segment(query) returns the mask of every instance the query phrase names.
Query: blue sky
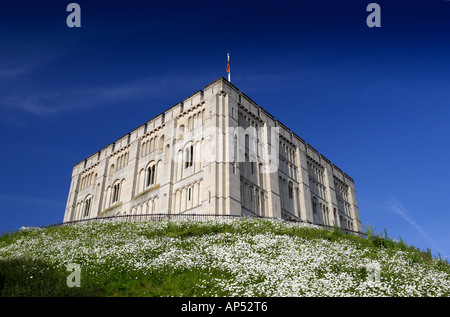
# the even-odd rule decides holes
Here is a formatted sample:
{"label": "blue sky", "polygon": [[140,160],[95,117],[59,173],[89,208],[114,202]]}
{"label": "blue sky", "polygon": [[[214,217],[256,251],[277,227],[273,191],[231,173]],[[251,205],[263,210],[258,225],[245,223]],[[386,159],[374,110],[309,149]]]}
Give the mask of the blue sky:
{"label": "blue sky", "polygon": [[230,51],[232,83],[348,174],[355,180],[362,223],[374,225],[379,233],[385,228],[391,238],[400,238],[422,249],[430,247],[435,254],[450,257],[450,213],[446,201],[449,194],[450,116],[450,1],[377,1],[381,8],[381,28],[369,28],[366,24],[368,1],[353,0],[345,1],[173,1],[75,1],[81,6],[81,28],[68,28],[66,7],[71,1],[41,1],[5,0],[0,3],[0,135],[2,142],[0,173],[0,232],[15,230],[23,226],[39,226],[62,222],[73,166],[110,143],[222,76],[226,77],[226,52]]}

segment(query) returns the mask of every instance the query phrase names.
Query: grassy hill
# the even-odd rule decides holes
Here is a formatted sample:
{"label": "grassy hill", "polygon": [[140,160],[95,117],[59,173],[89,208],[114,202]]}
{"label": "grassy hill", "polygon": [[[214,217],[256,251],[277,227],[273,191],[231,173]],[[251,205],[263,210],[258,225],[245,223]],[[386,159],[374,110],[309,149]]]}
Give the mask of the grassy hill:
{"label": "grassy hill", "polygon": [[[239,219],[196,221],[181,221],[96,223],[61,227],[28,229],[6,234],[0,237],[0,296],[264,296],[450,296],[450,264],[445,260],[438,259],[401,241],[396,241],[368,230],[368,238],[346,235],[338,230],[330,231],[312,226],[275,220],[243,218]],[[80,287],[69,287],[67,283],[69,262],[80,266]],[[379,271],[379,281],[372,273]]]}

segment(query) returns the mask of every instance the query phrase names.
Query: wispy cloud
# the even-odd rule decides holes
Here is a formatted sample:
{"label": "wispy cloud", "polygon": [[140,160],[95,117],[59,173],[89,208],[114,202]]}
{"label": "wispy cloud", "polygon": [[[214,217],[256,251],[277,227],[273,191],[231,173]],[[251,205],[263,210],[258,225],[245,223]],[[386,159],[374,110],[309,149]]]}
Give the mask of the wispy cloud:
{"label": "wispy cloud", "polygon": [[22,204],[29,205],[46,207],[51,208],[59,208],[64,205],[64,201],[33,197],[29,196],[20,195],[2,194],[0,192],[0,202],[6,203]]}
{"label": "wispy cloud", "polygon": [[393,197],[387,203],[387,207],[399,215],[409,224],[416,229],[419,233],[433,249],[437,252],[441,253],[435,242],[415,220],[409,215],[407,210],[403,205],[397,198]]}
{"label": "wispy cloud", "polygon": [[33,93],[25,92],[18,94],[0,97],[0,104],[9,108],[21,111],[38,116],[44,117],[50,115],[66,112],[83,110],[98,107],[105,106],[119,102],[142,100],[154,97],[163,97],[185,88],[187,83],[192,84],[204,85],[204,79],[196,78],[164,77],[166,78],[145,78],[135,81],[119,83],[115,85],[107,86],[67,88],[60,88],[55,91],[41,91]]}
{"label": "wispy cloud", "polygon": [[34,66],[32,65],[23,65],[13,68],[4,68],[0,67],[0,78],[4,78],[8,79],[15,78],[21,75],[25,74],[34,68]]}

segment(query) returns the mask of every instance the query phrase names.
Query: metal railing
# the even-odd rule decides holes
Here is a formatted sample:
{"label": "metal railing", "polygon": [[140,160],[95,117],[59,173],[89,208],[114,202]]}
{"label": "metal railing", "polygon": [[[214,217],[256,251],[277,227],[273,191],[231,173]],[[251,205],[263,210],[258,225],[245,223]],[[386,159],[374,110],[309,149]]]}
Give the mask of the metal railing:
{"label": "metal railing", "polygon": [[257,215],[229,215],[207,214],[185,214],[187,213],[175,214],[159,213],[157,214],[141,214],[121,215],[102,217],[89,218],[71,221],[55,224],[44,226],[42,228],[56,227],[60,226],[81,224],[90,223],[95,223],[114,222],[119,221],[124,222],[159,221],[193,220],[202,221],[202,220],[221,219],[257,218],[264,219],[273,219],[296,223],[302,223],[324,228],[330,230],[336,230],[341,231],[346,234],[352,234],[360,236],[365,236],[365,234],[361,232],[343,228],[342,227],[332,226],[310,222],[310,221],[291,218],[280,218],[264,217]]}

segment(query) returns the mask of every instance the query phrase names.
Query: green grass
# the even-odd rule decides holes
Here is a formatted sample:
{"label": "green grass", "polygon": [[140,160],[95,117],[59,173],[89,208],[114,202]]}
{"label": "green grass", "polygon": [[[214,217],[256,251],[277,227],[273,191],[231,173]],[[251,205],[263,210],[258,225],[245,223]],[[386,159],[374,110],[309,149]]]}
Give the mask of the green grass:
{"label": "green grass", "polygon": [[[338,229],[334,230],[294,226],[281,222],[262,220],[243,221],[229,222],[167,222],[163,224],[123,223],[95,224],[20,231],[5,234],[0,237],[0,296],[172,296],[207,296],[212,293],[218,296],[233,296],[254,285],[268,285],[267,278],[260,272],[250,270],[246,279],[236,280],[236,273],[220,265],[208,267],[194,265],[188,268],[167,264],[154,269],[142,270],[124,267],[123,261],[134,261],[133,257],[142,262],[149,262],[173,250],[183,250],[183,259],[190,254],[202,254],[202,258],[209,256],[198,251],[199,238],[206,247],[220,248],[224,246],[230,249],[241,247],[242,242],[247,244],[240,252],[253,248],[251,255],[273,253],[275,258],[285,253],[286,245],[264,245],[249,237],[287,237],[293,240],[292,252],[303,253],[302,245],[319,241],[342,246],[339,252],[345,253],[348,248],[362,252],[365,260],[381,261],[381,254],[394,257],[400,254],[408,266],[418,265],[425,270],[431,269],[442,273],[447,279],[450,274],[450,266],[447,260],[432,257],[430,250],[422,251],[405,243],[367,230],[367,237],[347,235]],[[316,281],[324,279],[330,274],[350,276],[364,284],[368,274],[365,268],[340,265],[340,261],[313,270]],[[404,272],[386,269],[391,264],[385,263],[382,278],[395,288],[398,279],[399,289],[411,281]],[[81,287],[67,287],[66,280],[69,273],[65,266],[68,262],[81,263]],[[169,243],[170,247],[156,247],[129,252],[134,240],[138,246],[141,240],[150,243]],[[269,286],[260,292],[255,288],[252,294],[267,296],[275,286]],[[103,254],[109,250],[118,250],[117,256],[107,256]],[[222,287],[222,282],[234,285],[236,292],[230,291],[230,287]],[[288,270],[280,280],[292,278]],[[439,296],[450,296],[449,291],[439,292]],[[427,289],[425,294],[433,296],[434,289]],[[347,292],[354,292],[359,287],[351,286]],[[304,290],[299,289],[297,295],[309,294]],[[245,257],[234,261],[246,261]]]}

